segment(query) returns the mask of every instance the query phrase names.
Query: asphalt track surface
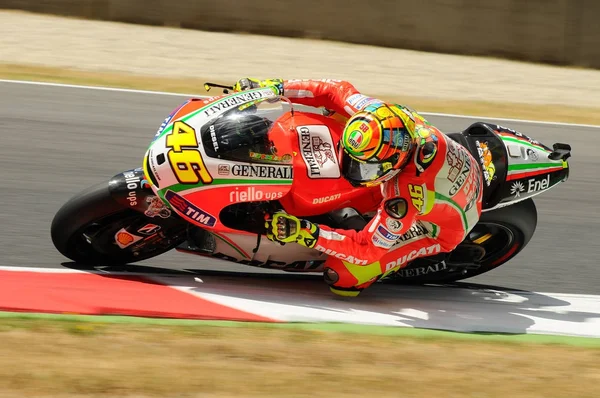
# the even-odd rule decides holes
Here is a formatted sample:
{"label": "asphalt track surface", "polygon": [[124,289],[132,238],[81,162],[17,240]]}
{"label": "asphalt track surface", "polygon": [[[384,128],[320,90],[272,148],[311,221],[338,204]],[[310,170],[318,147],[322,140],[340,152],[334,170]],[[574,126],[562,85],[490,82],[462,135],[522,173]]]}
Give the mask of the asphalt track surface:
{"label": "asphalt track surface", "polygon": [[[164,117],[185,99],[184,97],[0,82],[0,160],[2,199],[0,203],[0,266],[40,267],[61,268],[69,261],[56,251],[50,239],[49,228],[54,214],[64,202],[77,192],[127,169],[140,166],[143,154]],[[566,142],[572,146],[571,173],[569,181],[536,198],[539,218],[537,231],[529,245],[519,256],[497,269],[479,277],[472,278],[467,282],[543,292],[600,294],[600,267],[598,263],[600,212],[597,197],[600,168],[598,136],[600,128],[511,121],[502,121],[498,123],[527,134],[549,145],[555,142]],[[173,252],[145,261],[140,265],[168,269],[218,270],[256,273],[264,270]],[[460,131],[476,120],[462,117],[430,116],[429,120],[445,132]],[[303,279],[301,275],[288,274],[275,278],[288,280]]]}

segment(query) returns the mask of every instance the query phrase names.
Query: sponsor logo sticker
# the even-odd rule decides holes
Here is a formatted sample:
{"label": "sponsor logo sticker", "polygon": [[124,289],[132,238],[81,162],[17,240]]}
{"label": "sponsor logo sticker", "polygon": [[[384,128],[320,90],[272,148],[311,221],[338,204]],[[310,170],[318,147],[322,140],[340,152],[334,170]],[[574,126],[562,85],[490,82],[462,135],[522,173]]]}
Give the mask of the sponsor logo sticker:
{"label": "sponsor logo sticker", "polygon": [[399,232],[402,228],[403,224],[399,220],[392,218],[387,218],[386,221],[386,225],[389,230],[394,233],[395,233]]}
{"label": "sponsor logo sticker", "polygon": [[341,175],[337,158],[335,154],[335,149],[330,131],[326,126],[320,125],[312,125],[310,126],[301,126],[297,128],[300,149],[302,157],[307,167],[308,177],[312,179],[333,178],[339,178]]}
{"label": "sponsor logo sticker", "polygon": [[199,208],[187,200],[185,198],[170,190],[168,190],[165,195],[165,199],[176,209],[184,216],[204,225],[211,227],[215,225],[217,220],[214,216],[203,210]]}
{"label": "sponsor logo sticker", "polygon": [[321,204],[337,200],[338,199],[341,197],[341,194],[337,193],[339,194],[336,194],[324,197],[317,198],[313,199],[313,204]]}
{"label": "sponsor logo sticker", "polygon": [[162,228],[158,225],[149,223],[137,230],[138,233],[145,235],[152,235],[159,231]]}
{"label": "sponsor logo sticker", "polygon": [[221,175],[229,175],[230,173],[230,165],[224,164],[219,164],[218,167],[218,174]]}
{"label": "sponsor logo sticker", "polygon": [[143,237],[132,234],[128,232],[122,227],[115,235],[114,237],[117,244],[122,250],[130,246],[134,243],[144,238]]}
{"label": "sponsor logo sticker", "polygon": [[402,265],[409,261],[411,261],[419,257],[427,256],[436,254],[441,252],[441,248],[440,244],[434,244],[434,245],[413,250],[413,251],[398,258],[394,261],[388,262],[386,265],[386,272],[394,268]]}

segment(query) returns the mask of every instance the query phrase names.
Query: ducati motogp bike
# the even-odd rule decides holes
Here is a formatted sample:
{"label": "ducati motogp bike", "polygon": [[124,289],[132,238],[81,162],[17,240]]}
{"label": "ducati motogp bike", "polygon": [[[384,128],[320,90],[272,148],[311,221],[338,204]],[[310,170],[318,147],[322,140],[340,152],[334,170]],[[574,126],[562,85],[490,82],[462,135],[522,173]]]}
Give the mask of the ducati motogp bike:
{"label": "ducati motogp bike", "polygon": [[[55,248],[82,269],[129,264],[155,257],[172,250],[258,267],[297,272],[322,272],[325,261],[329,255],[344,259],[338,252],[325,253],[298,245],[281,245],[266,239],[264,225],[265,215],[281,209],[300,217],[336,228],[360,230],[369,222],[381,202],[380,187],[356,188],[341,176],[341,154],[337,149],[345,121],[321,109],[296,107],[270,89],[261,88],[206,98],[189,99],[170,114],[158,129],[139,167],[124,171],[77,194],[59,209],[52,222],[51,235]],[[537,226],[537,211],[532,198],[567,180],[569,172],[570,145],[557,143],[551,148],[524,134],[498,125],[478,122],[448,137],[471,152],[480,163],[484,182],[483,211],[479,221],[453,253],[440,261],[434,246],[407,254],[390,264],[401,268],[387,279],[403,283],[448,283],[488,272],[514,258],[530,241]],[[417,222],[396,244],[405,244],[430,232],[431,226]]]}

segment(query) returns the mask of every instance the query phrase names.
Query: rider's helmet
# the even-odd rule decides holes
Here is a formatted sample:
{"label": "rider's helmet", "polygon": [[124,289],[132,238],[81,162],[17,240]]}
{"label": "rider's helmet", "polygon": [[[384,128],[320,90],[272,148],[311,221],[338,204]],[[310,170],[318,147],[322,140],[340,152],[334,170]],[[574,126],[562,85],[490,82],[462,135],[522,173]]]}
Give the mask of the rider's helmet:
{"label": "rider's helmet", "polygon": [[398,106],[381,103],[377,103],[368,106],[361,111],[353,115],[347,122],[341,139],[340,150],[342,151],[341,162],[343,176],[354,186],[374,186],[390,179],[405,167],[417,145],[414,120],[410,112]]}

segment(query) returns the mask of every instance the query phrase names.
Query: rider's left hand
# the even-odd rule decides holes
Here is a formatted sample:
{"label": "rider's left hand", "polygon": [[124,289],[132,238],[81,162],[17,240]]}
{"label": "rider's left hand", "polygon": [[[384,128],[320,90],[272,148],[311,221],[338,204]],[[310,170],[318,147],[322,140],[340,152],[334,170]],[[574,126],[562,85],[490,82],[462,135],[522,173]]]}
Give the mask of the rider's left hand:
{"label": "rider's left hand", "polygon": [[306,220],[301,220],[283,211],[280,211],[273,214],[271,218],[266,221],[265,226],[267,230],[267,237],[271,240],[283,244],[293,242],[297,243],[308,248],[313,248],[317,241],[319,234],[319,226]]}
{"label": "rider's left hand", "polygon": [[270,79],[262,80],[251,78],[243,78],[238,80],[234,86],[233,85],[233,90],[237,92],[251,89],[268,87],[273,89],[274,92],[278,95],[283,95],[283,79]]}

